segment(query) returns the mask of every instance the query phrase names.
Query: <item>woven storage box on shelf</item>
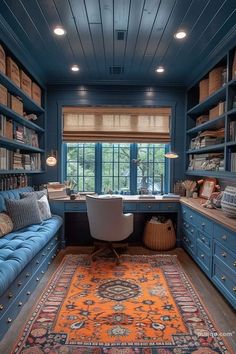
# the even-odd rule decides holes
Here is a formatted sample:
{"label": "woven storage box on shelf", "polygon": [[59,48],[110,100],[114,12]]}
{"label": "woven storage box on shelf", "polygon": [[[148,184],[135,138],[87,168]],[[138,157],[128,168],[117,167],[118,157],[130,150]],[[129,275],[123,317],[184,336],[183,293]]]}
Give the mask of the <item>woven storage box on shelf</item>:
{"label": "woven storage box on shelf", "polygon": [[210,95],[219,89],[222,85],[222,73],[224,69],[224,67],[218,67],[209,72],[209,95]]}
{"label": "woven storage box on shelf", "polygon": [[199,100],[200,102],[206,99],[209,95],[209,82],[208,78],[206,79],[204,79],[199,82]]}
{"label": "woven storage box on shelf", "polygon": [[176,241],[176,237],[174,228],[171,220],[169,219],[164,223],[159,223],[150,221],[146,223],[143,240],[145,246],[150,249],[160,251],[168,250],[172,249],[175,245]]}

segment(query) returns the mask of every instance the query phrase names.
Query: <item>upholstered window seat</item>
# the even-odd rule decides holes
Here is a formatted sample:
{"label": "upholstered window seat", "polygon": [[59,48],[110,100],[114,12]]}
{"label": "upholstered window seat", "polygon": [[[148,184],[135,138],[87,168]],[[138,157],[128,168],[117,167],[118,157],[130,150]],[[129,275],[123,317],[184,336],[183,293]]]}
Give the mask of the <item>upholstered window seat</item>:
{"label": "upholstered window seat", "polygon": [[[33,291],[47,269],[52,260],[60,248],[60,236],[59,234],[62,223],[62,219],[58,216],[52,214],[52,217],[37,224],[27,226],[19,230],[13,231],[0,238],[0,319],[1,323],[0,330],[0,340],[5,332]],[[0,212],[5,211],[5,198],[16,199],[20,199],[20,193],[32,191],[32,188],[26,188],[9,191],[0,192]]]}

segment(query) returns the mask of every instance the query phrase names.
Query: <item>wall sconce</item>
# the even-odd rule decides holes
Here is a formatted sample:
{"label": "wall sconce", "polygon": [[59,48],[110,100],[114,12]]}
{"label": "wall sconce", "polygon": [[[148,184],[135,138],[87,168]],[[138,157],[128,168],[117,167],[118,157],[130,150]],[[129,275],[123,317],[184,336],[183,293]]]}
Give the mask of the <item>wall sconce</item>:
{"label": "wall sconce", "polygon": [[52,167],[56,165],[57,163],[57,151],[55,150],[51,150],[51,151],[46,160],[46,165],[50,167]]}
{"label": "wall sconce", "polygon": [[163,155],[167,158],[174,159],[174,158],[178,158],[179,156],[176,152],[172,151],[170,151],[165,154]]}

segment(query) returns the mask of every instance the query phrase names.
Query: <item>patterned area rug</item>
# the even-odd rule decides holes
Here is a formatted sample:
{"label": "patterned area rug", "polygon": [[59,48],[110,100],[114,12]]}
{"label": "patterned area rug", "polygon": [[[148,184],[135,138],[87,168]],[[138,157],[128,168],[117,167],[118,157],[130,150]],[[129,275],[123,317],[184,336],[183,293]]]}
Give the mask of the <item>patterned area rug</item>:
{"label": "patterned area rug", "polygon": [[67,255],[51,279],[45,291],[27,323],[13,353],[36,354],[54,354],[58,353],[85,354],[96,353],[119,354],[132,354],[149,353],[168,354],[172,353],[181,354],[194,353],[198,354],[225,353],[230,353],[222,339],[217,336],[217,330],[205,310],[198,296],[190,283],[178,261],[176,256],[163,255],[145,256],[123,256],[120,265],[116,265],[113,259],[98,259],[91,263],[88,255]]}

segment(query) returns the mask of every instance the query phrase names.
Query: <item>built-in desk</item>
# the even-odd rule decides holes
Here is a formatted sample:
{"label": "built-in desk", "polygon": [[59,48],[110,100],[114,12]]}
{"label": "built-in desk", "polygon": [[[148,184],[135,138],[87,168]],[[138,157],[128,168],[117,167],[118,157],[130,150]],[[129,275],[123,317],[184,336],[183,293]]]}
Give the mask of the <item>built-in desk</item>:
{"label": "built-in desk", "polygon": [[[50,199],[50,206],[53,213],[61,216],[64,220],[64,234],[62,242],[63,246],[68,245],[87,245],[92,244],[92,239],[90,235],[86,209],[86,201],[84,196],[71,201],[68,197],[61,199]],[[134,213],[134,231],[127,241],[137,243],[141,242],[144,228],[146,221],[150,219],[152,215],[165,214],[169,217],[171,217],[175,225],[177,225],[179,220],[179,200],[172,198],[165,199],[160,196],[156,196],[155,199],[148,198],[142,199],[138,196],[122,196],[123,200],[123,208],[124,212],[130,212]],[[180,242],[179,237],[177,232],[177,240]]]}

